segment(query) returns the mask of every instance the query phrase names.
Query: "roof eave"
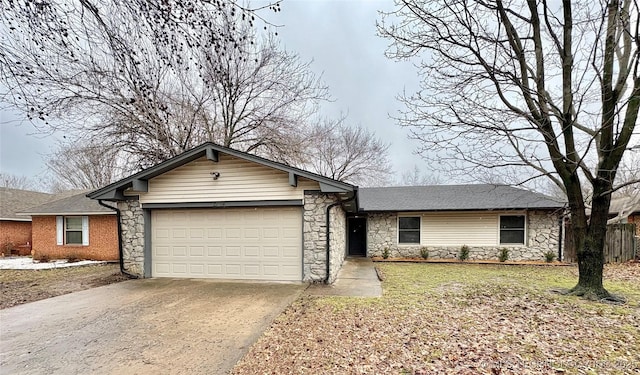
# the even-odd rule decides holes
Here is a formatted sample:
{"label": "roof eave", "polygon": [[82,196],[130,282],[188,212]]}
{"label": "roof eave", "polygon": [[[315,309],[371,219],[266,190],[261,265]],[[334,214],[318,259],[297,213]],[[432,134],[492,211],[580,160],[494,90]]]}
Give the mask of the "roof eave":
{"label": "roof eave", "polygon": [[31,217],[36,216],[87,216],[108,215],[114,215],[116,211],[110,211],[94,212],[90,211],[86,212],[77,212],[61,211],[59,212],[44,212],[24,213],[20,213],[20,215],[31,216]]}
{"label": "roof eave", "polygon": [[172,158],[137,173],[133,175],[91,192],[86,195],[88,198],[100,200],[110,200],[114,201],[130,199],[132,197],[127,197],[121,192],[125,189],[133,186],[135,180],[141,180],[146,181],[197,159],[203,156],[214,162],[218,160],[218,152],[222,152],[241,159],[247,160],[276,169],[319,182],[321,191],[329,193],[345,193],[357,190],[357,186],[338,181],[293,167],[266,159],[240,151],[216,145],[210,142],[207,142]]}
{"label": "roof eave", "polygon": [[11,221],[26,222],[30,222],[32,221],[31,218],[10,218],[0,217],[0,221]]}
{"label": "roof eave", "polygon": [[466,208],[462,209],[458,208],[446,208],[442,209],[424,208],[415,208],[407,209],[409,208],[391,209],[368,209],[362,208],[359,212],[469,212],[488,211],[486,212],[495,211],[511,211],[534,210],[557,210],[563,208],[563,206],[559,206],[557,207],[523,207],[501,208]]}

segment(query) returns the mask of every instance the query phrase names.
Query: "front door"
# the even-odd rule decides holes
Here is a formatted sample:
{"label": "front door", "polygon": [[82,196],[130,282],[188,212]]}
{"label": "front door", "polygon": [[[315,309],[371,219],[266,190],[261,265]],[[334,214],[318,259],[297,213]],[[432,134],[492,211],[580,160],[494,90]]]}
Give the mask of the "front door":
{"label": "front door", "polygon": [[366,256],[366,218],[348,218],[348,256],[359,256],[363,257]]}

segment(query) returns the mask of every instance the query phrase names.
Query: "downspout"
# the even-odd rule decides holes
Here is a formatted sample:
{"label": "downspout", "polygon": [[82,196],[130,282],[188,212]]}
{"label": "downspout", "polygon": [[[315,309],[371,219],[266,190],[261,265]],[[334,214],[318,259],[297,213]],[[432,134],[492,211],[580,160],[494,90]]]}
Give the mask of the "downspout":
{"label": "downspout", "polygon": [[558,261],[562,262],[562,251],[563,233],[564,219],[561,215],[561,217],[559,220],[559,233],[558,252]]}
{"label": "downspout", "polygon": [[124,268],[123,254],[122,237],[121,215],[121,211],[116,207],[105,204],[102,200],[98,200],[99,204],[104,207],[116,211],[117,229],[118,242],[119,260],[120,272],[129,278],[133,279],[137,279],[139,276],[128,273]]}
{"label": "downspout", "polygon": [[565,223],[566,211],[566,203],[565,205],[559,219],[559,231],[558,252],[558,261],[562,262],[562,250],[563,252],[562,244],[564,240],[563,236],[563,232]]}
{"label": "downspout", "polygon": [[338,205],[342,205],[344,203],[352,201],[357,198],[357,191],[354,191],[352,196],[345,200],[339,200],[327,206],[326,211],[326,276],[324,281],[326,285],[329,283],[330,271],[330,209]]}

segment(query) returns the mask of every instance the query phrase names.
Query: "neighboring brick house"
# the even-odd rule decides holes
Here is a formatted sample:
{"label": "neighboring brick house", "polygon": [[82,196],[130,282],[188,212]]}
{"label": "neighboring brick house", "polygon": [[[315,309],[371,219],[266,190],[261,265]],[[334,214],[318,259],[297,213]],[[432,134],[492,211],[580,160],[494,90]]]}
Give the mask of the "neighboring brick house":
{"label": "neighboring brick house", "polygon": [[101,260],[118,260],[118,244],[116,212],[100,205],[95,201],[88,198],[83,193],[60,199],[31,208],[20,213],[22,215],[29,215],[32,219],[32,244],[34,260],[46,257],[53,259],[63,259],[71,257],[80,259]]}
{"label": "neighboring brick house", "polygon": [[1,186],[0,191],[0,253],[7,255],[15,254],[20,255],[29,255],[31,250],[32,234],[32,223],[31,218],[16,214],[32,206],[41,204],[52,200],[56,197],[51,194],[33,191],[7,188]]}

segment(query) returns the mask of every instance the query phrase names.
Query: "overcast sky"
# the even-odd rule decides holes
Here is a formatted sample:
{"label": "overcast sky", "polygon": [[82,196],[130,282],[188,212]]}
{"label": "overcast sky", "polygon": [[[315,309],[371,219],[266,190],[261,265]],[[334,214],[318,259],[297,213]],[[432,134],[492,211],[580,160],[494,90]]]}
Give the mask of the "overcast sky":
{"label": "overcast sky", "polygon": [[[375,24],[379,10],[393,10],[393,1],[371,0],[367,1],[285,0],[280,13],[264,12],[264,16],[272,23],[283,26],[277,29],[283,48],[298,53],[303,60],[313,60],[312,69],[315,73],[321,74],[335,101],[323,104],[322,114],[329,117],[336,117],[342,112],[348,113],[348,123],[362,126],[374,131],[383,140],[390,143],[390,157],[398,177],[403,171],[413,169],[414,165],[426,171],[427,167],[413,152],[417,145],[415,141],[408,140],[408,131],[399,127],[388,117],[402,108],[395,98],[404,88],[411,92],[417,88],[417,74],[412,64],[407,62],[397,62],[387,59],[384,54],[388,41],[377,36]],[[1,172],[32,177],[42,177],[45,172],[44,155],[53,151],[56,137],[37,134],[29,122],[21,120],[16,113],[6,110],[0,110],[0,168]]]}

